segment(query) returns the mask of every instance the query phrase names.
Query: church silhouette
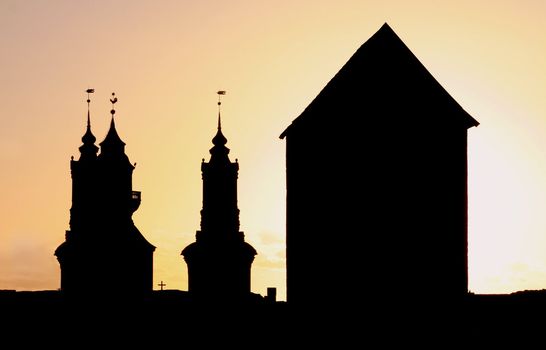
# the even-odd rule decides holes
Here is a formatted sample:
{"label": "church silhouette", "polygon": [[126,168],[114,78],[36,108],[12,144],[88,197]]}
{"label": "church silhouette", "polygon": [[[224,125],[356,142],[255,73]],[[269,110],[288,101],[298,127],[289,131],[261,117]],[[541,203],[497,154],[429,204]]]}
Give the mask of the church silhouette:
{"label": "church silhouette", "polygon": [[[90,100],[88,95],[87,129],[83,137],[79,160],[71,159],[72,193],[72,206],[70,210],[70,230],[66,231],[65,241],[54,251],[61,266],[61,290],[68,295],[78,295],[87,294],[97,296],[119,293],[126,295],[142,295],[152,291],[153,281],[153,255],[155,247],[147,241],[134,224],[132,218],[133,213],[138,209],[141,201],[141,193],[132,190],[132,174],[135,166],[131,164],[124,150],[125,144],[118,135],[115,126],[115,104],[118,98],[112,93],[111,123],[106,137],[100,144],[101,153],[97,155],[99,149],[95,144],[96,139],[91,130],[89,105]],[[93,93],[94,89],[89,89],[87,94]]]}

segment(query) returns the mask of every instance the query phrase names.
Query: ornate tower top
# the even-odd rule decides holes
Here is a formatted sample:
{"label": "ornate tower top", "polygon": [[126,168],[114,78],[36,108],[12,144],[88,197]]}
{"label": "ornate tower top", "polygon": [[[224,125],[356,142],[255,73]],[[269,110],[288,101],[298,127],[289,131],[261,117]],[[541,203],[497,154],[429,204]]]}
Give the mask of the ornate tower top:
{"label": "ornate tower top", "polygon": [[99,148],[95,145],[96,137],[92,134],[91,130],[90,115],[90,94],[94,93],[94,89],[86,89],[87,97],[88,112],[87,115],[87,128],[85,133],[82,138],[83,145],[79,147],[80,153],[81,153],[80,160],[91,159],[95,159]]}
{"label": "ornate tower top", "polygon": [[239,231],[239,210],[237,206],[237,181],[239,165],[237,162],[232,163],[228,156],[230,150],[225,146],[227,140],[222,133],[221,128],[221,96],[227,93],[224,91],[218,91],[218,130],[212,141],[214,145],[210,150],[211,157],[208,163],[203,160],[201,166],[203,182],[203,204],[201,226],[203,232],[221,233],[221,236],[227,237],[233,234],[237,235]]}
{"label": "ornate tower top", "polygon": [[114,93],[112,93],[112,98],[109,100],[112,104],[111,115],[112,115],[110,127],[108,132],[104,140],[100,144],[102,149],[101,154],[110,153],[124,153],[124,149],[125,143],[121,139],[118,134],[115,127],[115,123],[114,119],[115,113],[114,105],[118,100]]}
{"label": "ornate tower top", "polygon": [[221,161],[225,162],[227,160],[229,163],[228,153],[229,155],[229,148],[225,147],[227,140],[222,133],[221,128],[221,96],[226,94],[226,91],[218,91],[218,121],[217,132],[215,136],[213,137],[212,142],[214,146],[210,150],[211,158],[211,162]]}

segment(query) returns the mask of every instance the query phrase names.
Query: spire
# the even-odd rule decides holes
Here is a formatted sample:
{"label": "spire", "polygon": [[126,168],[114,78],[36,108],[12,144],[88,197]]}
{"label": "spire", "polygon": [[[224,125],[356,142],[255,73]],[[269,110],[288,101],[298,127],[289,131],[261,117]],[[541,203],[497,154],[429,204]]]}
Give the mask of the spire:
{"label": "spire", "polygon": [[226,94],[226,91],[219,91],[217,92],[218,96],[218,103],[217,101],[218,107],[218,130],[221,130],[221,96]]}
{"label": "spire", "polygon": [[226,91],[219,91],[217,92],[218,96],[218,122],[217,133],[213,139],[212,138],[212,143],[216,146],[222,146],[226,144],[227,140],[224,136],[221,131],[221,96],[226,94]]}
{"label": "spire", "polygon": [[227,156],[230,150],[224,145],[227,143],[227,139],[225,137],[222,133],[221,128],[221,95],[225,95],[227,91],[218,91],[218,123],[217,132],[215,136],[213,137],[212,142],[214,147],[210,149],[211,156],[211,161],[216,158],[219,157],[225,158],[229,160]]}
{"label": "spire", "polygon": [[94,89],[87,89],[86,92],[88,94],[87,103],[88,107],[87,120],[87,128],[85,133],[82,138],[83,145],[79,147],[80,152],[81,154],[80,159],[95,158],[98,151],[98,147],[94,144],[97,138],[92,134],[91,130],[90,115],[90,93],[94,93]]}
{"label": "spire", "polygon": [[112,98],[109,100],[112,104],[111,114],[112,116],[109,130],[104,140],[100,144],[102,149],[101,154],[112,152],[119,152],[123,153],[125,144],[121,139],[118,134],[115,127],[115,122],[114,120],[115,112],[114,106],[118,99],[115,97],[115,93],[112,93]]}
{"label": "spire", "polygon": [[90,101],[91,103],[90,97],[90,93],[94,93],[94,89],[87,89],[86,91],[88,95],[87,102],[88,109],[87,118],[87,128],[86,132],[82,138],[82,142],[85,144],[93,144],[96,140],[95,136],[93,135],[91,131],[90,114]]}

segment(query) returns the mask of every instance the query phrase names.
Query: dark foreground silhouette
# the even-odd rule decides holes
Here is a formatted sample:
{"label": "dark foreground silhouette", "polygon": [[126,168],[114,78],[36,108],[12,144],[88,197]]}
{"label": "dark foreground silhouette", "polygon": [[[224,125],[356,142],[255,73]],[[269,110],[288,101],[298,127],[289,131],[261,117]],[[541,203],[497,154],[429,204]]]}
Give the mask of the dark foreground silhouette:
{"label": "dark foreground silhouette", "polygon": [[375,344],[371,341],[382,340],[406,345],[433,344],[438,340],[451,344],[466,345],[477,339],[486,340],[491,344],[517,337],[531,337],[541,334],[544,323],[540,317],[546,312],[546,291],[533,291],[504,295],[468,295],[459,303],[438,301],[433,307],[422,307],[418,305],[407,305],[393,309],[387,300],[366,300],[368,307],[365,311],[351,309],[347,304],[339,308],[332,308],[325,304],[317,304],[309,308],[297,307],[284,302],[267,302],[258,297],[251,302],[238,304],[208,303],[204,304],[193,301],[187,292],[173,290],[157,291],[135,300],[131,295],[125,298],[117,294],[110,299],[103,299],[99,302],[91,296],[83,300],[71,300],[58,291],[19,292],[11,291],[0,291],[0,308],[2,312],[2,327],[4,339],[18,332],[55,335],[64,334],[68,337],[82,337],[79,341],[121,342],[126,345],[159,339],[161,344],[199,344],[205,347],[219,342],[225,345],[237,344],[257,347],[256,340],[268,345],[305,344],[309,346],[314,345],[336,344],[338,349]]}

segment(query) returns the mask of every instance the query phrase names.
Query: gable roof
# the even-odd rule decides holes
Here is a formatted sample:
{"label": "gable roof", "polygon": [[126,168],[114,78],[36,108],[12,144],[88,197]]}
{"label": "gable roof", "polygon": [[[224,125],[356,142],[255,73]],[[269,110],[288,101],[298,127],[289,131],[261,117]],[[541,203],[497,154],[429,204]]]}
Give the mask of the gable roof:
{"label": "gable roof", "polygon": [[307,107],[280,136],[282,140],[294,127],[308,122],[314,111],[327,110],[340,101],[344,103],[353,104],[355,99],[361,100],[367,97],[371,100],[378,97],[386,99],[385,93],[394,98],[403,98],[415,105],[434,104],[435,112],[440,111],[449,118],[458,118],[457,122],[468,128],[480,124],[462,108],[437,81],[389,26],[386,22],[373,36],[364,43]]}

